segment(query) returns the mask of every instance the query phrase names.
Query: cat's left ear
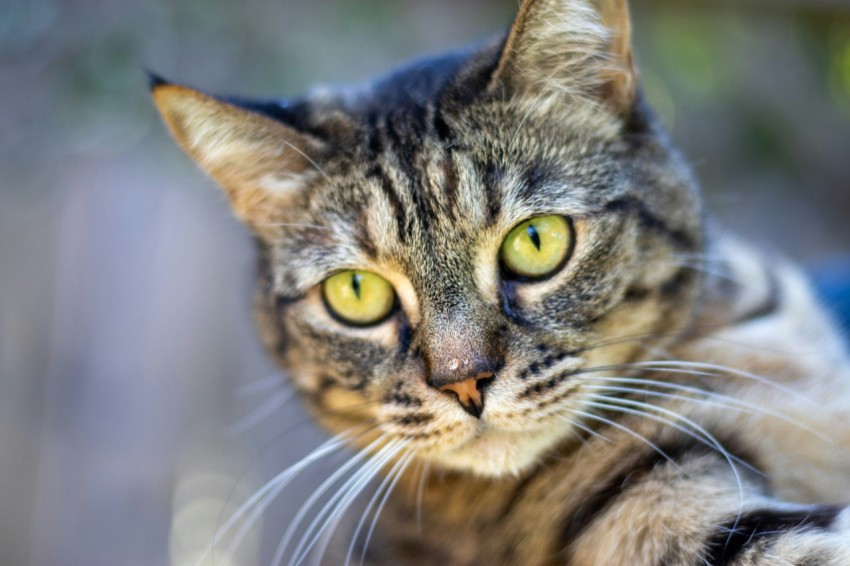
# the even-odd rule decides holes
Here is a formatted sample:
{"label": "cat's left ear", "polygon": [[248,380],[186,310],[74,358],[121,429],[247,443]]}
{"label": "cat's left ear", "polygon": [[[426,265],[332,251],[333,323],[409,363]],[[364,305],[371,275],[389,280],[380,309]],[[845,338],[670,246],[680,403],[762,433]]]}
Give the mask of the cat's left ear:
{"label": "cat's left ear", "polygon": [[203,94],[193,89],[153,79],[151,91],[157,107],[173,136],[186,153],[211,177],[223,188],[236,215],[259,235],[267,237],[273,236],[280,214],[290,203],[294,195],[302,190],[320,172],[314,163],[324,146],[322,142],[279,121]]}
{"label": "cat's left ear", "polygon": [[504,89],[512,95],[547,93],[586,97],[601,101],[620,114],[627,114],[633,106],[636,95],[637,75],[631,45],[631,23],[627,0],[524,0],[513,24],[490,83],[490,90]]}

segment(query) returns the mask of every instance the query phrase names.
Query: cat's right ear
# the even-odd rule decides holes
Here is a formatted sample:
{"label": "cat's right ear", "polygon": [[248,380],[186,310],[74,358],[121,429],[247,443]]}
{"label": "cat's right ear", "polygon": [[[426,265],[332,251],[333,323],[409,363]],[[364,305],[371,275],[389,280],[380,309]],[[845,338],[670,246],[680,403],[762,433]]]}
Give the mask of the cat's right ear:
{"label": "cat's right ear", "polygon": [[278,121],[206,95],[192,89],[151,77],[151,93],[164,121],[175,139],[189,156],[224,189],[237,216],[261,236],[272,238],[281,213],[297,193],[319,173],[313,157],[319,154],[323,146],[321,142]]}

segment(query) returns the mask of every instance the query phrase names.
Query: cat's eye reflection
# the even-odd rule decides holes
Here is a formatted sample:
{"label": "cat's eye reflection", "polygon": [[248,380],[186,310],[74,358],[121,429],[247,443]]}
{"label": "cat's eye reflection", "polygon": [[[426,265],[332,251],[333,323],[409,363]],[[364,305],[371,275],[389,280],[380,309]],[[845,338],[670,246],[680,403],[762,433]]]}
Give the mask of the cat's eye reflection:
{"label": "cat's eye reflection", "polygon": [[540,279],[551,275],[561,267],[569,256],[573,246],[573,232],[571,224],[564,216],[551,215],[534,218],[521,223],[512,230],[505,239],[501,247],[501,262],[508,274],[527,279]]}
{"label": "cat's eye reflection", "polygon": [[322,294],[325,304],[332,315],[346,323],[357,326],[368,326],[380,323],[390,315],[395,305],[395,292],[391,284],[383,278],[371,272],[355,270],[347,270],[333,275],[325,280],[322,284]]}

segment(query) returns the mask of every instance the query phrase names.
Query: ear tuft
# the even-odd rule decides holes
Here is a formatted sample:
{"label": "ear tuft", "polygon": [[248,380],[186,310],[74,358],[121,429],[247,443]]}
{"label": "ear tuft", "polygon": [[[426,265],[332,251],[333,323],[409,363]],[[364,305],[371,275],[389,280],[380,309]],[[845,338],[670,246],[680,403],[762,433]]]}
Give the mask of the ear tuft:
{"label": "ear tuft", "polygon": [[162,117],[176,141],[197,164],[225,190],[236,215],[262,236],[273,237],[280,215],[296,195],[315,179],[319,170],[314,160],[324,147],[318,140],[279,121],[206,95],[192,89],[164,81],[153,75],[152,80],[152,95]]}
{"label": "ear tuft", "polygon": [[161,86],[171,84],[171,83],[163,78],[159,75],[147,69],[145,72],[147,76],[149,90],[152,92],[157,88]]}
{"label": "ear tuft", "polygon": [[591,99],[603,102],[620,114],[628,114],[634,102],[637,78],[631,47],[631,25],[627,0],[524,0],[512,26],[499,62],[490,82],[491,91],[501,90],[513,96],[524,96],[530,93]]}

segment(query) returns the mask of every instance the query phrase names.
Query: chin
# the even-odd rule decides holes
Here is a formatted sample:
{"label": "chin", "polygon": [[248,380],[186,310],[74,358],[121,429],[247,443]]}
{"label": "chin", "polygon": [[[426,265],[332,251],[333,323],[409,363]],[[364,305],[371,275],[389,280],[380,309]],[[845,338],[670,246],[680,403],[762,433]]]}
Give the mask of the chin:
{"label": "chin", "polygon": [[531,432],[514,432],[485,429],[458,447],[432,455],[430,459],[438,466],[455,471],[470,473],[478,476],[496,478],[521,476],[539,463],[545,454],[553,448],[563,439],[563,435],[538,431]]}

